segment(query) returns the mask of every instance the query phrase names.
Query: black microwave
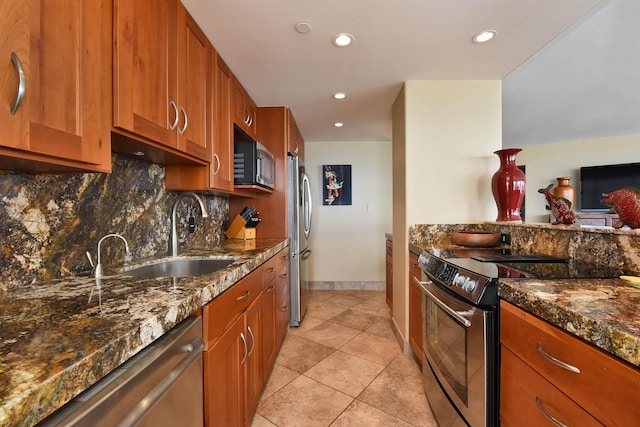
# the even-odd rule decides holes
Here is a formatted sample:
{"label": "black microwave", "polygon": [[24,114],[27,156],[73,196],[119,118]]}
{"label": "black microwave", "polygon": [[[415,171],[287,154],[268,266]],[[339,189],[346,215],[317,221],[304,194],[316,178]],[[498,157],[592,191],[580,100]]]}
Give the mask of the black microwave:
{"label": "black microwave", "polygon": [[234,144],[234,185],[256,185],[271,189],[274,188],[275,165],[274,156],[268,149],[258,142],[250,140],[236,140]]}

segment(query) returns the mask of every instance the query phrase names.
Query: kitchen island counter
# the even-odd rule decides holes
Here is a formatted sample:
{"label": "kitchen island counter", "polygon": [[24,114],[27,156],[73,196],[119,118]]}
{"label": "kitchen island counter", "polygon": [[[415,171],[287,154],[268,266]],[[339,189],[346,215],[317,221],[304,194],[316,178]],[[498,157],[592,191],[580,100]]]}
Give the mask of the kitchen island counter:
{"label": "kitchen island counter", "polygon": [[233,256],[239,259],[228,267],[213,273],[196,277],[178,278],[140,278],[109,274],[108,269],[100,280],[87,276],[73,277],[27,285],[0,293],[0,426],[34,425],[119,366],[288,245],[288,241],[280,239],[260,239],[248,241],[228,239],[221,247],[186,251],[180,256]]}
{"label": "kitchen island counter", "polygon": [[498,293],[499,297],[545,320],[551,324],[569,332],[602,349],[636,366],[640,366],[640,289],[630,286],[622,279],[582,279],[560,280],[540,280],[530,279],[522,280],[502,279],[499,284]]}

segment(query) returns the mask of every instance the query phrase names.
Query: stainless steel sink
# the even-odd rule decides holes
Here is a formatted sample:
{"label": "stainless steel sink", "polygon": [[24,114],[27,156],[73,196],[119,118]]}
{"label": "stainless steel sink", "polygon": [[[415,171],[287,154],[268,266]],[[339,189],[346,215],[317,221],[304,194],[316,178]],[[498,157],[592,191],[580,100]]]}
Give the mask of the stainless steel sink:
{"label": "stainless steel sink", "polygon": [[217,257],[198,258],[192,257],[168,258],[160,260],[156,262],[132,268],[121,269],[120,274],[129,276],[140,277],[193,277],[211,273],[225,268],[239,258],[233,257],[219,256]]}

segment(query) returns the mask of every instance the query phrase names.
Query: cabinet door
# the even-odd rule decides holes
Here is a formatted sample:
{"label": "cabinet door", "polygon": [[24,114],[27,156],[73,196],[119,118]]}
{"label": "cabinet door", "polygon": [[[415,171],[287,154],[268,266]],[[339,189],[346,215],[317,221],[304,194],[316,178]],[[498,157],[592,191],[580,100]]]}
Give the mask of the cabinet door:
{"label": "cabinet door", "polygon": [[205,413],[205,425],[210,426],[239,426],[244,425],[245,409],[244,404],[245,388],[245,366],[248,356],[248,343],[245,331],[245,316],[240,316],[227,330],[220,338],[204,355]]}
{"label": "cabinet door", "polygon": [[304,140],[291,111],[289,110],[287,111],[288,117],[288,133],[287,150],[290,155],[300,157],[300,159],[304,160]]}
{"label": "cabinet door", "polygon": [[421,275],[417,256],[411,253],[409,259],[410,265],[409,282],[409,341],[414,352],[422,364],[424,364],[423,339],[422,308],[422,289],[415,280],[420,280]]}
{"label": "cabinet door", "polygon": [[0,8],[0,56],[4,65],[0,70],[0,95],[3,106],[0,110],[0,146],[15,148],[54,158],[46,163],[69,165],[66,161],[87,163],[78,167],[89,170],[110,170],[110,145],[109,126],[106,122],[109,93],[108,80],[110,41],[107,35],[110,28],[110,11],[102,1],[92,2],[86,0],[3,2]]}
{"label": "cabinet door", "polygon": [[232,74],[227,66],[219,55],[215,55],[215,60],[212,69],[215,79],[213,99],[214,99],[213,105],[211,122],[213,123],[213,157],[211,160],[211,188],[227,191],[233,191],[233,140],[231,108]]}
{"label": "cabinet door", "polygon": [[389,308],[393,311],[393,271],[392,248],[392,243],[390,240],[386,240],[386,296],[386,301]]}
{"label": "cabinet door", "polygon": [[177,129],[180,116],[177,95],[176,21],[177,5],[176,0],[161,0],[157,1],[145,0],[114,0],[114,27],[113,86],[114,112],[113,116],[114,126],[177,149]]}
{"label": "cabinet door", "polygon": [[208,94],[209,94],[208,85],[212,84],[208,68],[210,64],[211,46],[207,38],[183,6],[178,4],[178,94],[179,120],[178,127],[179,141],[178,146],[179,150],[203,160],[210,160],[210,135],[207,131]]}
{"label": "cabinet door", "polygon": [[233,89],[234,123],[246,132],[250,136],[257,139],[257,126],[256,122],[257,110],[256,104],[253,102],[244,88],[238,80],[234,77],[233,82]]}
{"label": "cabinet door", "polygon": [[276,281],[276,297],[277,301],[276,308],[276,347],[281,344],[286,334],[291,317],[291,307],[290,284],[288,250],[284,255],[286,258],[286,263],[278,275]]}
{"label": "cabinet door", "polygon": [[276,290],[277,284],[277,279],[273,279],[265,288],[262,295],[262,309],[263,313],[262,326],[263,331],[262,336],[262,356],[265,377],[275,360],[277,353],[276,333],[277,311],[277,294]]}
{"label": "cabinet door", "polygon": [[262,361],[262,347],[264,340],[264,331],[262,327],[263,317],[263,295],[262,293],[246,311],[246,334],[249,348],[245,364],[246,388],[245,415],[246,424],[248,424],[252,418],[258,401],[264,380]]}

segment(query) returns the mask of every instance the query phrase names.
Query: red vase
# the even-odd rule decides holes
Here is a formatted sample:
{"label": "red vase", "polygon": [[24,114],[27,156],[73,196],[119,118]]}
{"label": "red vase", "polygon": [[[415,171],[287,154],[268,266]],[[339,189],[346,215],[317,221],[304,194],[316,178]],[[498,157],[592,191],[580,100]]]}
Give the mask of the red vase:
{"label": "red vase", "polygon": [[523,222],[520,213],[520,209],[525,193],[525,174],[516,166],[516,155],[522,150],[517,148],[499,150],[494,152],[500,158],[500,167],[495,173],[492,178],[492,192],[497,205],[498,211],[497,221],[506,222]]}

